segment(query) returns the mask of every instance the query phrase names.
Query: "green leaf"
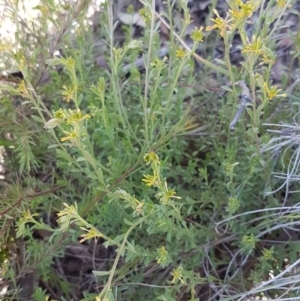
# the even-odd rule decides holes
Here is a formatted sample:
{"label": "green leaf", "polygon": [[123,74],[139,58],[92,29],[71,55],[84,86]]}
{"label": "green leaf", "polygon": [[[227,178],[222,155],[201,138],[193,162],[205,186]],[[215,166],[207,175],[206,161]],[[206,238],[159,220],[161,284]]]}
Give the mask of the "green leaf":
{"label": "green leaf", "polygon": [[124,217],[124,223],[127,225],[132,226],[132,223],[126,219]]}
{"label": "green leaf", "polygon": [[40,123],[44,123],[44,122],[41,117],[34,115],[30,116],[35,120]]}
{"label": "green leaf", "polygon": [[115,237],[113,241],[117,243],[117,244],[124,239],[125,234],[120,234],[122,235],[117,235],[119,236]]}
{"label": "green leaf", "polygon": [[95,174],[91,173],[87,174],[87,177],[91,179],[98,180],[98,178]]}
{"label": "green leaf", "polygon": [[113,246],[115,244],[113,242],[109,241],[105,241],[103,244],[104,247],[107,248],[110,246]]}
{"label": "green leaf", "polygon": [[86,158],[84,157],[79,157],[75,160],[78,162],[86,161]]}
{"label": "green leaf", "polygon": [[55,59],[50,59],[46,60],[46,63],[50,66],[55,66],[60,64],[64,65],[65,63],[62,59],[58,58],[53,58]]}
{"label": "green leaf", "polygon": [[226,65],[226,62],[220,59],[216,58],[215,61],[220,64],[225,65]]}
{"label": "green leaf", "polygon": [[229,92],[230,92],[234,91],[229,87],[225,85],[220,87],[222,88],[222,89]]}
{"label": "green leaf", "polygon": [[59,146],[58,144],[51,144],[53,145],[49,145],[48,148],[48,149],[55,148]]}
{"label": "green leaf", "polygon": [[97,173],[97,177],[98,175],[97,180],[98,178],[100,182],[103,183],[104,183],[104,177],[103,172],[101,168],[98,168]]}
{"label": "green leaf", "polygon": [[9,147],[14,145],[13,141],[12,141],[5,139],[0,139],[0,146],[4,146]]}
{"label": "green leaf", "polygon": [[136,251],[133,245],[127,241],[127,245],[129,250],[130,251],[134,253],[136,253]]}
{"label": "green leaf", "polygon": [[83,94],[81,94],[78,96],[77,103],[78,101],[78,107],[81,103],[83,98]]}

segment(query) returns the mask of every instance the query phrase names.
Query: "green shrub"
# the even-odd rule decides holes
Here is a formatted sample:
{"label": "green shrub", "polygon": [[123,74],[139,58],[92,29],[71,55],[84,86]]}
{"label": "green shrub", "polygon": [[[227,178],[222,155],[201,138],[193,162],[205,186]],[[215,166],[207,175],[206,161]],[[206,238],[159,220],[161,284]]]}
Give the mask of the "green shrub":
{"label": "green shrub", "polygon": [[[292,1],[230,1],[226,19],[216,11],[217,3],[212,4],[206,26],[194,29],[190,37],[192,44],[185,42],[184,33],[190,22],[188,7],[180,0],[176,5],[167,0],[165,14],[155,13],[155,1],[142,1],[143,7],[139,12],[145,23],[143,36],[131,39],[131,25],[123,25],[124,43],[115,43],[115,3],[108,1],[101,6],[99,29],[94,32],[85,22],[88,1],[81,1],[74,6],[45,1],[35,8],[41,12],[36,21],[24,27],[18,17],[18,3],[11,5],[10,12],[18,27],[15,44],[3,40],[0,46],[3,56],[3,62],[22,72],[23,79],[13,77],[1,82],[1,105],[0,112],[1,144],[5,149],[5,177],[1,199],[1,249],[2,277],[8,288],[5,298],[17,300],[104,300],[241,300],[245,297],[265,295],[269,297],[297,297],[299,286],[292,272],[298,263],[297,225],[298,221],[297,196],[288,192],[297,190],[298,151],[297,122],[281,130],[279,139],[267,130],[269,124],[277,124],[281,119],[289,122],[297,107],[294,103],[286,110],[285,94],[272,83],[271,70],[276,58],[274,38],[281,25],[280,20],[291,11]],[[161,56],[160,31],[169,28],[168,54]],[[231,46],[236,39],[240,40],[239,50],[241,60],[238,65],[231,63]],[[223,94],[221,98],[204,87],[208,78],[214,78]],[[213,59],[213,47],[221,41],[224,45],[224,59]],[[173,15],[182,11],[184,17],[181,21],[181,28],[173,29]],[[92,63],[98,55],[106,61],[105,68],[99,68]],[[50,26],[55,29],[50,39],[45,36]],[[253,14],[259,17],[256,23],[248,22]],[[202,69],[196,73],[196,63],[201,63]],[[295,51],[291,60],[297,60],[299,54]],[[209,53],[206,60],[198,52]],[[56,49],[64,55],[54,56]],[[288,260],[291,266],[285,267],[284,260]],[[253,35],[247,36],[249,25]]]}

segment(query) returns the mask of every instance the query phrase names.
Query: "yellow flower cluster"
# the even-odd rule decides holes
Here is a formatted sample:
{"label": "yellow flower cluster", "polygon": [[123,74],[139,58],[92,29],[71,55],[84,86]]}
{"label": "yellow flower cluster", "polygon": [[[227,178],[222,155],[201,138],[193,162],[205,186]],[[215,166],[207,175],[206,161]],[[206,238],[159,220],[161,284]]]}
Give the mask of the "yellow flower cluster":
{"label": "yellow flower cluster", "polygon": [[228,15],[225,19],[221,18],[217,10],[215,9],[214,8],[214,13],[218,16],[214,19],[210,19],[214,24],[215,25],[208,26],[206,27],[206,31],[210,31],[214,29],[218,29],[220,30],[220,34],[223,38],[224,37],[227,30],[231,30],[232,29],[232,25],[230,24],[232,20],[230,19],[228,19]]}
{"label": "yellow flower cluster", "polygon": [[45,123],[44,128],[48,129],[52,129],[56,127],[64,122],[68,125],[72,125],[73,127],[71,131],[64,131],[65,136],[61,138],[62,143],[63,142],[68,141],[76,141],[79,137],[79,127],[80,123],[87,119],[91,118],[92,117],[88,114],[84,114],[84,116],[80,110],[81,109],[74,110],[68,109],[70,110],[65,110],[59,109],[58,111],[54,112],[54,118]]}
{"label": "yellow flower cluster", "polygon": [[265,81],[263,85],[264,91],[269,99],[270,100],[271,100],[276,97],[284,97],[288,96],[284,93],[280,93],[282,94],[278,93],[283,90],[281,89],[277,89],[276,85],[275,87],[274,85],[269,88],[267,83]]}
{"label": "yellow flower cluster", "polygon": [[232,30],[236,26],[242,22],[244,22],[251,17],[253,13],[257,10],[261,2],[257,0],[250,0],[245,3],[241,0],[233,0],[229,2],[231,8],[228,13],[225,19],[221,17],[216,9],[212,10],[217,17],[213,19],[213,18],[209,19],[215,24],[210,26],[207,26],[206,31],[209,31],[213,29],[220,29],[220,34],[223,38],[225,35],[227,30]]}

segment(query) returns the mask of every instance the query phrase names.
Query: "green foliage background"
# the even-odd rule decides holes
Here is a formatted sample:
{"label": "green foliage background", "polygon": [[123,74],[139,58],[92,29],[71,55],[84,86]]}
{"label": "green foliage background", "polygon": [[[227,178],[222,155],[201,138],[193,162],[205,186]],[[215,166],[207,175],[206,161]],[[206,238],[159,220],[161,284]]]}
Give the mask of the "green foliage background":
{"label": "green foliage background", "polygon": [[[114,4],[108,1],[101,7],[99,28],[94,32],[84,21],[88,2],[80,1],[75,5],[57,5],[51,1],[42,1],[36,9],[41,12],[40,19],[28,25],[32,41],[27,39],[26,30],[17,32],[17,47],[3,40],[0,46],[4,64],[23,73],[24,81],[5,80],[1,82],[0,143],[5,149],[5,178],[1,185],[1,269],[3,281],[9,288],[5,298],[22,301],[26,298],[72,300],[239,300],[243,297],[264,295],[270,297],[299,297],[298,281],[291,277],[298,262],[298,201],[297,192],[298,148],[297,120],[291,118],[297,111],[298,91],[295,85],[290,103],[279,92],[272,101],[264,83],[271,88],[272,80],[270,72],[275,54],[274,31],[266,25],[282,26],[274,20],[290,13],[292,1],[249,1],[255,11],[260,9],[259,22],[252,27],[256,37],[273,42],[263,44],[258,52],[244,51],[252,45],[245,33],[247,17],[239,19],[231,29],[220,38],[220,28],[214,28],[213,33],[196,29],[194,45],[191,50],[181,44],[183,35],[171,28],[168,59],[156,57],[160,49],[160,22],[172,23],[172,11],[183,9],[182,32],[188,21],[188,9],[184,3],[167,1],[164,19],[155,14],[154,2],[143,2],[142,12],[146,25],[143,36],[132,40],[130,26],[123,25],[124,43],[115,44]],[[63,260],[67,248],[72,244],[91,244],[95,239],[107,249],[104,268],[90,273],[90,289],[78,288],[59,272],[57,261]],[[240,90],[233,83],[243,80],[248,84],[253,102],[248,107],[233,131],[228,127],[238,107]],[[240,36],[242,59],[239,66],[231,64],[229,52],[235,33]],[[215,64],[211,51],[220,40],[224,41],[224,59]],[[204,67],[195,73],[195,65],[200,55],[194,55],[202,36],[202,50],[207,53],[207,61],[200,57]],[[271,133],[266,130],[280,121],[290,122],[290,132]],[[298,58],[299,32],[290,35],[294,41],[290,59],[290,67]],[[204,88],[212,77],[225,92],[222,97]],[[145,69],[141,70],[134,66],[126,74],[122,66],[136,61],[142,55]],[[95,53],[101,53],[110,68],[100,68],[94,64]],[[49,23],[57,29],[50,44],[47,35]],[[245,5],[231,0],[230,9],[243,11]],[[283,93],[293,80],[292,76],[281,80]],[[11,4],[11,17],[16,17],[18,4]],[[217,4],[214,0],[208,15],[213,18]],[[34,275],[32,283],[21,284],[30,275]],[[261,64],[260,58],[268,55],[269,62]],[[55,50],[61,50],[63,57],[54,57]],[[271,172],[279,172],[281,177],[273,177]],[[285,267],[284,260],[290,261],[290,268]],[[273,281],[269,277],[270,269],[275,277]],[[63,12],[64,20],[57,18]],[[25,294],[25,286],[31,290]],[[273,16],[268,13],[272,7]],[[207,25],[213,23],[207,18]]]}

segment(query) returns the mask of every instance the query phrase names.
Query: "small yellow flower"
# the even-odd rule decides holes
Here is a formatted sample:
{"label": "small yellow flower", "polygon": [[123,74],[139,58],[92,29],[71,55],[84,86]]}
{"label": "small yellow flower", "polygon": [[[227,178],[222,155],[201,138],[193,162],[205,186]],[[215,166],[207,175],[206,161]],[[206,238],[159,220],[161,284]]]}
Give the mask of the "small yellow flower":
{"label": "small yellow flower", "polygon": [[144,179],[141,180],[144,182],[145,182],[145,184],[149,187],[155,186],[157,183],[157,177],[155,176],[148,175],[144,175]]}
{"label": "small yellow flower", "polygon": [[28,210],[23,212],[22,211],[22,216],[21,220],[24,221],[30,221],[32,220],[34,216],[38,216],[38,214],[30,214],[32,213]]}
{"label": "small yellow flower", "polygon": [[90,229],[87,229],[83,227],[79,227],[83,230],[87,232],[87,233],[81,235],[82,239],[78,242],[81,243],[87,240],[99,237],[102,237],[102,234],[95,229],[94,228]]}
{"label": "small yellow flower", "polygon": [[225,34],[227,29],[230,30],[231,30],[232,26],[230,25],[231,19],[229,20],[227,17],[224,19],[219,16],[219,14],[215,8],[213,11],[217,16],[217,18],[213,19],[211,18],[210,20],[215,23],[214,25],[206,27],[206,31],[209,31],[213,29],[218,29],[220,30],[220,34],[223,38]]}
{"label": "small yellow flower", "polygon": [[265,261],[272,260],[270,261],[275,261],[275,259],[273,255],[274,255],[274,247],[270,248],[272,249],[265,249],[264,247],[263,251],[263,255],[262,256]]}
{"label": "small yellow flower", "polygon": [[157,68],[159,69],[163,67],[164,66],[167,59],[166,55],[165,57],[164,57],[161,59],[160,59],[157,57],[156,56],[152,62],[150,62],[150,66],[153,68]]}
{"label": "small yellow flower", "polygon": [[263,43],[260,37],[256,37],[254,34],[252,38],[252,43],[248,42],[250,43],[243,48],[242,53],[247,53],[251,55],[261,55],[263,52]]}
{"label": "small yellow flower", "polygon": [[82,115],[81,111],[79,110],[81,109],[77,109],[77,111],[71,110],[70,111],[69,109],[70,115],[67,119],[67,124],[72,124],[76,123],[81,122],[86,119],[90,119],[88,118],[92,117],[88,114],[87,114],[83,116]]}
{"label": "small yellow flower", "polygon": [[66,203],[63,203],[63,204],[65,207],[66,208],[57,213],[57,216],[60,217],[67,215],[73,217],[77,216],[78,215],[77,212],[77,206],[75,202],[75,206],[73,205],[71,205],[71,206]]}
{"label": "small yellow flower", "polygon": [[165,190],[164,192],[160,192],[155,195],[160,201],[162,204],[166,204],[168,203],[170,199],[174,198],[177,199],[181,199],[181,197],[177,196],[176,195],[176,191],[174,189],[170,189],[170,191],[167,186],[167,182],[165,180]]}
{"label": "small yellow flower", "polygon": [[59,119],[64,119],[65,117],[65,115],[62,109],[58,109],[60,110],[54,112],[54,118]]}
{"label": "small yellow flower", "polygon": [[238,0],[237,3],[235,3],[236,8],[229,10],[229,14],[235,22],[241,21],[241,20],[250,18],[255,10],[259,7],[259,2],[256,0],[252,0],[245,3],[244,3],[240,0]]}
{"label": "small yellow flower", "polygon": [[69,87],[63,86],[64,91],[62,93],[63,97],[64,95],[63,100],[64,100],[69,103],[70,101],[70,100],[74,99],[75,94],[77,91],[77,86],[71,87],[67,88]]}
{"label": "small yellow flower", "polygon": [[267,83],[265,81],[263,85],[264,90],[267,95],[267,98],[268,96],[269,100],[271,100],[276,97],[285,97],[288,95],[284,94],[279,94],[280,91],[282,91],[282,89],[277,89],[276,86],[272,86],[269,88]]}
{"label": "small yellow flower", "polygon": [[45,123],[44,128],[49,129],[55,128],[57,126],[64,121],[65,115],[62,109],[57,110],[59,111],[54,112],[54,118],[49,120],[49,121]]}
{"label": "small yellow flower", "polygon": [[231,164],[227,162],[223,164],[225,168],[226,171],[229,172],[233,171],[234,167],[238,165],[239,163],[240,162],[236,162],[232,164]]}
{"label": "small yellow flower", "polygon": [[144,8],[139,10],[139,15],[142,17],[146,24],[149,24],[151,21],[151,14]]}
{"label": "small yellow flower", "polygon": [[180,47],[177,51],[176,49],[176,57],[180,59],[184,58],[187,54],[187,52],[181,48]]}
{"label": "small yellow flower", "polygon": [[143,215],[144,213],[144,207],[143,209],[144,203],[140,202],[136,199],[134,200],[137,201],[137,206],[135,208],[134,213],[137,215]]}
{"label": "small yellow flower", "polygon": [[172,190],[168,190],[166,193],[166,197],[169,199],[170,198],[176,198],[180,199],[182,198],[174,195],[176,195],[176,191],[174,189],[170,189]]}
{"label": "small yellow flower", "polygon": [[66,67],[69,71],[73,71],[75,68],[75,60],[71,57],[67,57],[69,58],[64,59],[64,62]]}
{"label": "small yellow flower", "polygon": [[278,0],[276,1],[279,8],[284,8],[286,6],[287,0]]}
{"label": "small yellow flower", "polygon": [[185,284],[184,280],[182,279],[183,275],[183,270],[182,266],[180,266],[176,269],[173,269],[173,272],[170,274],[173,276],[172,283],[174,283],[178,281],[178,280],[183,284]]}
{"label": "small yellow flower", "polygon": [[259,64],[261,65],[262,64],[267,64],[274,65],[276,58],[276,56],[267,48],[265,48],[261,54],[261,61],[263,61]]}
{"label": "small yellow flower", "polygon": [[152,150],[150,153],[146,153],[144,157],[144,162],[145,160],[147,166],[148,165],[155,163],[160,164],[159,158]]}
{"label": "small yellow flower", "polygon": [[193,30],[192,34],[191,35],[192,40],[195,42],[203,42],[203,28],[202,26],[198,29]]}
{"label": "small yellow flower", "polygon": [[26,98],[30,98],[30,95],[29,91],[28,91],[24,80],[22,80],[19,85],[18,84],[17,90],[22,96],[22,97]]}
{"label": "small yellow flower", "polygon": [[62,138],[61,139],[62,142],[69,141],[73,141],[78,139],[79,137],[77,132],[74,128],[71,132],[64,131],[64,133],[68,136],[66,136]]}
{"label": "small yellow flower", "polygon": [[163,267],[167,265],[168,264],[170,260],[168,252],[163,245],[162,247],[161,247],[156,250],[158,255],[157,255],[156,259],[158,264],[159,264]]}

